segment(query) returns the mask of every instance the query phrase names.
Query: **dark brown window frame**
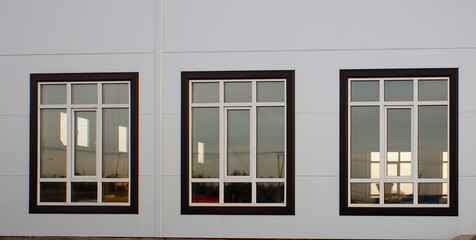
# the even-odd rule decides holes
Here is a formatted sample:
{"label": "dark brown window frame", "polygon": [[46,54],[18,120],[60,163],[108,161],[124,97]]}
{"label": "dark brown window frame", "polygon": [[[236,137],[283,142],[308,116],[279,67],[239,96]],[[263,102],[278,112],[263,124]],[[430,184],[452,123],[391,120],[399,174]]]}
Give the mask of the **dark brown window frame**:
{"label": "dark brown window frame", "polygon": [[[340,215],[384,215],[407,216],[458,216],[458,68],[425,68],[421,69],[346,69],[340,70]],[[449,207],[425,207],[422,203],[422,207],[348,207],[348,162],[348,139],[349,135],[348,122],[348,78],[370,78],[374,77],[383,78],[388,77],[449,77],[449,136],[450,163],[449,194],[450,198],[449,203]]]}
{"label": "dark brown window frame", "polygon": [[[95,213],[118,214],[138,214],[138,160],[138,150],[139,108],[139,74],[136,72],[115,72],[113,73],[36,73],[30,74],[30,174],[29,209],[29,213],[59,213],[90,214]],[[38,168],[37,164],[38,128],[38,83],[43,82],[83,82],[88,81],[92,82],[96,81],[100,82],[115,81],[129,81],[131,98],[130,107],[130,111],[131,117],[130,122],[131,132],[130,155],[131,160],[130,171],[130,206],[66,206],[62,205],[54,206],[50,205],[46,206],[37,204],[37,173]]]}
{"label": "dark brown window frame", "polygon": [[[294,70],[271,70],[267,71],[191,71],[181,72],[181,79],[182,83],[181,92],[181,97],[182,101],[181,108],[181,214],[198,214],[231,215],[294,215],[295,209],[295,191],[294,162],[294,74]],[[286,206],[282,207],[240,206],[189,206],[189,199],[189,119],[189,80],[211,80],[217,79],[223,80],[230,79],[286,79],[286,107],[287,111],[286,116],[286,137],[287,165],[286,169],[287,173],[286,180]]]}

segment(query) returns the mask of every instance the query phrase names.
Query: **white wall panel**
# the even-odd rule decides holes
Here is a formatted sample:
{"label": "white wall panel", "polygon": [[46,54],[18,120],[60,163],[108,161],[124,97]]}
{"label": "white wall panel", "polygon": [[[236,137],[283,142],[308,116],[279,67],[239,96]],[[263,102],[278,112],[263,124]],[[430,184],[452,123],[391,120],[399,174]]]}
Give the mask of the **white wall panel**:
{"label": "white wall panel", "polygon": [[[469,176],[476,177],[476,165],[475,144],[474,140],[476,135],[476,112],[464,112],[459,114],[459,172],[460,176]],[[461,188],[464,192],[466,190]]]}
{"label": "white wall panel", "polygon": [[280,0],[260,0],[229,1],[209,0],[202,1],[188,0],[165,0],[164,9],[164,38],[166,52],[212,51],[303,50],[328,49],[370,49],[393,48],[453,48],[476,47],[476,16],[473,11],[476,6],[476,2],[469,0],[461,0],[456,3],[450,0],[436,0],[383,2],[376,0],[355,1],[351,0],[334,1],[330,0],[321,1],[305,0],[292,1]]}
{"label": "white wall panel", "polygon": [[22,0],[1,0],[0,5],[0,26],[1,32],[0,55],[33,54],[105,53],[146,52],[155,51],[155,1],[151,0],[144,1],[110,0],[97,1],[93,0],[79,1],[68,1],[56,0],[44,1]]}
{"label": "white wall panel", "polygon": [[29,116],[0,116],[0,176],[5,175],[21,175],[26,176],[29,172]]}
{"label": "white wall panel", "polygon": [[155,148],[156,144],[155,127],[156,121],[155,115],[151,114],[146,115],[142,113],[139,117],[139,175],[144,176],[155,175],[155,166],[156,162],[155,156],[156,150]]}
{"label": "white wall panel", "polygon": [[180,176],[181,172],[181,122],[180,115],[164,115],[163,118],[164,129],[163,130],[163,134],[166,140],[163,141],[163,154],[162,152],[163,169],[162,173],[165,175],[169,175]]}

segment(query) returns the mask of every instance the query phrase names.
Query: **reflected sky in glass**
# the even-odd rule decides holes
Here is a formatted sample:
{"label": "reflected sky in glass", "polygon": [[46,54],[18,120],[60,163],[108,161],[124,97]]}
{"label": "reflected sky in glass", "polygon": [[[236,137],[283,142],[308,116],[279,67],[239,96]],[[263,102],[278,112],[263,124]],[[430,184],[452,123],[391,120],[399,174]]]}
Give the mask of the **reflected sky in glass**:
{"label": "reflected sky in glass", "polygon": [[351,81],[351,101],[357,102],[372,101],[379,101],[379,91],[380,93],[379,86],[379,81]]}
{"label": "reflected sky in glass", "polygon": [[246,109],[237,109],[235,110],[228,110],[227,113],[227,175],[232,176],[250,176],[250,110]]}
{"label": "reflected sky in glass", "polygon": [[447,80],[419,80],[418,85],[419,83],[418,93],[419,91],[419,100],[422,101],[446,101],[448,96],[446,95],[448,94],[447,87]]}
{"label": "reflected sky in glass", "polygon": [[225,102],[250,102],[252,93],[251,86],[251,82],[226,82],[228,83],[224,83],[225,91]]}
{"label": "reflected sky in glass", "polygon": [[62,132],[61,123],[62,116],[66,116],[66,109],[42,109],[40,112],[40,120],[41,124],[40,131],[40,176],[43,178],[61,178],[66,177],[66,142],[61,141]]}
{"label": "reflected sky in glass", "polygon": [[191,140],[192,148],[192,177],[197,178],[215,178],[219,177],[219,108],[192,108],[192,142]]}
{"label": "reflected sky in glass", "polygon": [[192,83],[192,102],[195,103],[218,103],[219,99],[219,84],[217,83]]}
{"label": "reflected sky in glass", "polygon": [[410,108],[389,108],[387,111],[387,176],[411,176],[411,120],[412,115]]}
{"label": "reflected sky in glass", "polygon": [[378,177],[378,174],[372,174],[372,169],[378,169],[378,156],[377,154],[380,150],[380,130],[379,121],[380,117],[379,112],[379,107],[351,107],[351,178],[365,178]]}
{"label": "reflected sky in glass", "polygon": [[445,162],[447,162],[447,133],[448,129],[447,114],[447,106],[419,106],[418,150],[418,174],[419,178],[440,178],[447,177],[446,170],[444,167]]}
{"label": "reflected sky in glass", "polygon": [[257,82],[257,101],[260,102],[284,102],[285,91],[284,88],[284,84],[283,80],[278,82]]}
{"label": "reflected sky in glass", "polygon": [[110,178],[125,178],[129,176],[129,153],[119,151],[120,136],[119,132],[120,126],[129,128],[129,109],[103,109],[103,130],[102,139],[103,143],[102,150],[102,155],[103,177]]}
{"label": "reflected sky in glass", "polygon": [[96,104],[97,102],[97,84],[72,84],[71,86],[71,90],[72,98],[71,100],[73,104]]}
{"label": "reflected sky in glass", "polygon": [[385,101],[413,101],[413,81],[399,80],[387,80],[384,82],[385,94]]}
{"label": "reflected sky in glass", "polygon": [[285,125],[285,114],[284,107],[258,107],[257,110],[257,177],[262,178],[280,178],[284,177],[284,160],[285,152],[284,145],[285,141],[284,137]]}

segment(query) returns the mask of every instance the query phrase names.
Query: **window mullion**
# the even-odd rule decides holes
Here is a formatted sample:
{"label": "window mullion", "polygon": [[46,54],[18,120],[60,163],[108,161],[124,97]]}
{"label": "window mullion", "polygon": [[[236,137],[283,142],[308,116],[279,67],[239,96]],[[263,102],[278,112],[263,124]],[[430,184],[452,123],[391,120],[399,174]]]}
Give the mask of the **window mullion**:
{"label": "window mullion", "polygon": [[224,180],[226,176],[226,167],[225,152],[226,146],[225,142],[226,138],[225,135],[226,131],[225,120],[226,109],[224,107],[224,85],[223,81],[220,81],[219,84],[219,137],[219,180],[220,178],[219,187],[219,203],[222,204],[224,203]]}
{"label": "window mullion", "polygon": [[384,180],[386,176],[386,158],[387,160],[386,153],[386,142],[387,144],[386,135],[386,111],[384,103],[384,82],[381,78],[379,81],[379,101],[380,123],[380,163],[379,186],[379,205],[384,205]]}
{"label": "window mullion", "polygon": [[66,171],[66,180],[67,178],[66,187],[66,201],[67,203],[71,203],[71,196],[72,192],[71,190],[72,168],[72,147],[74,143],[73,142],[73,113],[71,103],[71,83],[67,83],[67,88],[66,86],[67,94],[66,92],[67,106],[67,148]]}
{"label": "window mullion", "polygon": [[[96,172],[97,192],[97,199],[98,203],[102,203],[102,165],[102,108],[102,83],[98,83],[97,95],[98,99],[97,98],[98,107],[96,111]],[[130,162],[130,154],[129,157],[129,171],[131,171]],[[128,191],[129,196],[127,197],[130,203],[130,191]],[[131,172],[129,172],[129,176],[131,176]],[[130,137],[130,134],[127,135]],[[129,112],[130,115],[130,109]],[[129,128],[130,130],[130,125]],[[130,182],[129,185],[130,187]]]}
{"label": "window mullion", "polygon": [[413,204],[418,204],[418,148],[418,80],[414,78],[413,83],[413,96],[414,100],[413,105],[413,113],[412,117],[413,122],[412,127],[413,127],[412,132],[412,142],[413,140],[412,147],[412,155],[413,159],[412,164],[412,169],[413,175],[412,173],[413,183],[413,194],[414,192],[413,200]]}
{"label": "window mullion", "polygon": [[256,204],[257,200],[257,196],[256,175],[256,152],[257,132],[256,134],[257,129],[256,124],[257,124],[256,109],[256,81],[252,81],[252,106],[250,110],[250,178],[252,186],[251,189],[252,200],[252,204]]}

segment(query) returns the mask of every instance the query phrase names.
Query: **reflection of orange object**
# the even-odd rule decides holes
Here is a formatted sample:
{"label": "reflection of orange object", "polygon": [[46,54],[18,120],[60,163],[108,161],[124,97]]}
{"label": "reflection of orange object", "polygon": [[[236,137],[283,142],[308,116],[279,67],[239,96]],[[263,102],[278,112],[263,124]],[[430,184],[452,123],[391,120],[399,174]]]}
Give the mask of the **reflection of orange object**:
{"label": "reflection of orange object", "polygon": [[192,198],[192,202],[197,203],[218,203],[219,201],[218,197],[210,197],[199,195],[193,194]]}

